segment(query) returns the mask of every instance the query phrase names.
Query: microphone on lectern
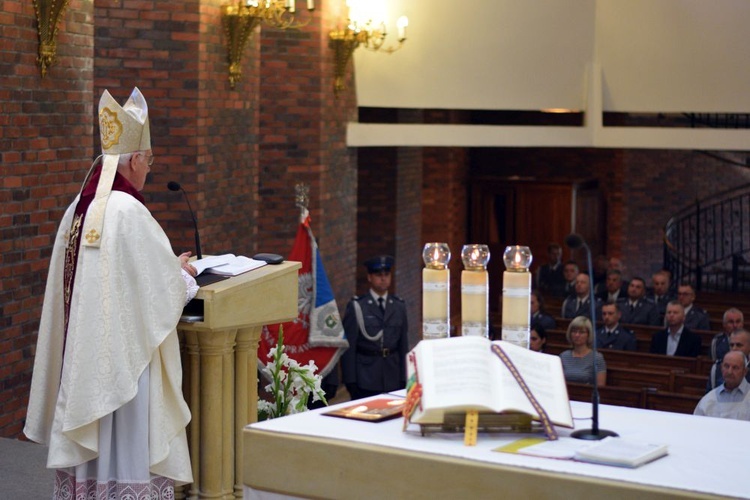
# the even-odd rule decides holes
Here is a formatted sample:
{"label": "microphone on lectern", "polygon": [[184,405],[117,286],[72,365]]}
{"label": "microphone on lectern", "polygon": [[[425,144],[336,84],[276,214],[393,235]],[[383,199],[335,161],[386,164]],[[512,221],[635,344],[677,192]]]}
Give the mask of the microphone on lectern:
{"label": "microphone on lectern", "polygon": [[593,342],[592,345],[593,357],[593,377],[592,400],[592,428],[578,430],[572,433],[571,437],[587,440],[600,440],[610,436],[618,436],[618,434],[612,431],[604,430],[599,429],[599,420],[598,416],[599,400],[599,395],[597,379],[597,350],[596,317],[593,275],[592,253],[582,236],[572,233],[565,238],[565,244],[571,249],[576,249],[583,248],[586,250],[588,269],[590,284],[589,296],[591,311],[591,318]]}
{"label": "microphone on lectern", "polygon": [[187,193],[178,182],[174,181],[170,181],[167,185],[168,189],[172,191],[182,191],[183,194],[188,206],[193,222],[194,226],[195,242],[197,257],[197,259],[202,259],[202,253],[199,234],[197,220],[195,215],[190,204],[189,199]]}

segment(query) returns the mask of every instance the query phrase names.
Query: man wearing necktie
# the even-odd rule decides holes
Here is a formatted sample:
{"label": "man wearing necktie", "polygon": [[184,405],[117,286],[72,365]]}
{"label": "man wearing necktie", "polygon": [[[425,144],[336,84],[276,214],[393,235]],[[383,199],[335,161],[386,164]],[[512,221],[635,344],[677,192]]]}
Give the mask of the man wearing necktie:
{"label": "man wearing necktie", "polygon": [[404,388],[406,379],[405,360],[408,349],[408,324],[404,300],[388,292],[392,281],[393,256],[381,255],[367,260],[364,264],[367,269],[370,288],[368,292],[352,299],[347,306],[343,322],[349,348],[342,357],[342,378],[353,400]]}
{"label": "man wearing necktie", "polygon": [[618,299],[618,303],[622,314],[621,321],[625,324],[631,324],[659,326],[659,314],[655,304],[645,296],[646,292],[645,281],[639,277],[634,277],[630,282],[628,288],[627,297]]}
{"label": "man wearing necktie", "polygon": [[637,351],[637,342],[635,334],[631,331],[625,328],[619,323],[621,315],[620,309],[617,303],[611,301],[602,305],[602,318],[604,325],[597,330],[597,345],[599,348],[634,351]]}
{"label": "man wearing necktie", "polygon": [[655,304],[659,315],[659,324],[664,325],[664,319],[667,304],[671,301],[677,299],[677,295],[671,290],[671,286],[670,273],[665,270],[660,270],[653,274],[651,279],[652,291],[648,296]]}
{"label": "man wearing necktie", "polygon": [[[561,314],[562,318],[574,318],[580,316],[584,316],[590,318],[591,314],[590,295],[590,280],[588,275],[584,273],[579,273],[575,281],[575,294],[566,298],[562,305]],[[601,307],[602,301],[599,299],[595,299],[595,310],[596,320],[599,320],[601,316]]]}

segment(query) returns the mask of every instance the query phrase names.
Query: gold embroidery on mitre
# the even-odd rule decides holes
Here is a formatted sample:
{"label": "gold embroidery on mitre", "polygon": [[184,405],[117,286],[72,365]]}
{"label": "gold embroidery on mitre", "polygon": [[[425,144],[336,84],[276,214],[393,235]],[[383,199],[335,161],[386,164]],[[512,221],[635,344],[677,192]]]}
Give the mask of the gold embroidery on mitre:
{"label": "gold embroidery on mitre", "polygon": [[120,136],[122,135],[123,130],[123,126],[115,113],[105,106],[99,114],[101,140],[103,149],[106,150],[119,143]]}
{"label": "gold embroidery on mitre", "polygon": [[94,229],[91,229],[90,231],[86,233],[85,237],[86,239],[89,243],[90,244],[99,239],[100,237],[99,233]]}

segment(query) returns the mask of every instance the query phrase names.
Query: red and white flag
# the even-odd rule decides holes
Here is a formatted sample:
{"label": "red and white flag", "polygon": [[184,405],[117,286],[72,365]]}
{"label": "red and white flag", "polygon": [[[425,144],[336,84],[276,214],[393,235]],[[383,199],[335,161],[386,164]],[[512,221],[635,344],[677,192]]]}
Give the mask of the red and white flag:
{"label": "red and white flag", "polygon": [[[291,358],[304,366],[312,359],[317,367],[316,373],[322,377],[326,375],[334,368],[340,356],[348,346],[339,312],[310,225],[309,211],[303,210],[294,244],[288,260],[301,262],[302,266],[298,272],[298,317],[292,321],[283,324],[285,352]],[[262,369],[268,361],[268,353],[277,345],[279,324],[263,326],[258,352],[258,364]]]}

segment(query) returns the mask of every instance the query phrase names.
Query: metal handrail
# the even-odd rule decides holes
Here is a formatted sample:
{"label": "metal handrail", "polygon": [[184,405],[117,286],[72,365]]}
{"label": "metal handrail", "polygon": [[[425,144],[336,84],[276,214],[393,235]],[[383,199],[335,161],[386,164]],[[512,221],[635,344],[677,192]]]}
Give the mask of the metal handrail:
{"label": "metal handrail", "polygon": [[740,187],[727,190],[704,200],[700,200],[680,211],[668,220],[663,229],[664,255],[664,267],[673,273],[673,284],[689,280],[697,290],[736,291],[750,290],[750,271],[741,261],[750,254],[750,184]]}

